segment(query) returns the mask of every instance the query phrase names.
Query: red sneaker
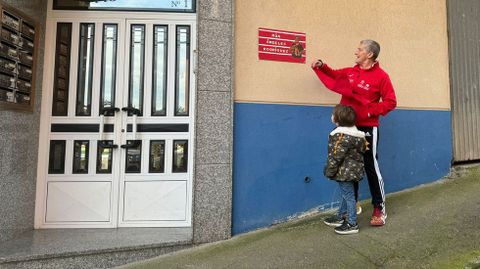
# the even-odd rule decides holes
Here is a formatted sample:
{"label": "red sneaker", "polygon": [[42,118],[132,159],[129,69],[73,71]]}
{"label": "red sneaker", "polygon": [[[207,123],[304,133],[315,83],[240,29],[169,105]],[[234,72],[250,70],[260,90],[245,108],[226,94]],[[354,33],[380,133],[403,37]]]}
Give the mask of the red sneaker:
{"label": "red sneaker", "polygon": [[381,226],[385,225],[386,216],[382,211],[380,208],[375,207],[370,221],[370,225],[375,226]]}

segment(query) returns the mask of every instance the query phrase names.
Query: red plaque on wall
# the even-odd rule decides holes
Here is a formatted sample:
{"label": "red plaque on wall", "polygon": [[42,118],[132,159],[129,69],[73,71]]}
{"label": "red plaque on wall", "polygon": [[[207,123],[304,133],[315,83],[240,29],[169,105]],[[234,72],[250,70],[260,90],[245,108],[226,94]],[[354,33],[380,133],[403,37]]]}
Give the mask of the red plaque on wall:
{"label": "red plaque on wall", "polygon": [[259,28],[258,33],[258,56],[260,60],[269,60],[289,62],[302,63],[306,63],[306,34],[304,33],[281,30],[277,30],[264,28]]}

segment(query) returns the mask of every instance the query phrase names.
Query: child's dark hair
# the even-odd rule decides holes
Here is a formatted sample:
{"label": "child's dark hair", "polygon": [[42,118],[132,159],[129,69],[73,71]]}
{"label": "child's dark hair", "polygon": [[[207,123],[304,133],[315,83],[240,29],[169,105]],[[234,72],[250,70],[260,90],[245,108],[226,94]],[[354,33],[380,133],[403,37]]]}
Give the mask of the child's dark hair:
{"label": "child's dark hair", "polygon": [[356,114],[352,107],[339,104],[335,106],[332,113],[334,122],[338,124],[338,126],[349,127],[355,126]]}

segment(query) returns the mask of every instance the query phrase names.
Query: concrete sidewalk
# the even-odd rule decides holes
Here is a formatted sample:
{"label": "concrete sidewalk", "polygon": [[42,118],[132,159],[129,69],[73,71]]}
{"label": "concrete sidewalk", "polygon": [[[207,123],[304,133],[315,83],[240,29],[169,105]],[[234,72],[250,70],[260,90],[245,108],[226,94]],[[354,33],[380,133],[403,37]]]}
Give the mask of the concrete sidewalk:
{"label": "concrete sidewalk", "polygon": [[372,209],[367,200],[363,202],[364,212],[359,217],[360,233],[353,235],[336,235],[333,229],[323,224],[325,214],[308,217],[298,221],[277,225],[273,227],[238,236],[222,242],[205,245],[122,267],[135,269],[160,268],[344,268],[480,268],[480,166],[476,165],[468,168],[458,168],[455,175],[432,184],[387,196],[388,217],[386,227],[371,227],[368,223]]}

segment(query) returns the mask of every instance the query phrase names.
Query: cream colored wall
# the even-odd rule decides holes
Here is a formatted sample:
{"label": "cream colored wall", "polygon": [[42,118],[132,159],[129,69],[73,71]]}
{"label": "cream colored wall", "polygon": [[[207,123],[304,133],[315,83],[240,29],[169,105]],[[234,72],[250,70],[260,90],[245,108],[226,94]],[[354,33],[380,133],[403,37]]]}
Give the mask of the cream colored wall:
{"label": "cream colored wall", "polygon": [[[340,97],[324,88],[310,68],[310,63],[318,58],[335,68],[354,66],[354,53],[360,40],[369,38],[378,41],[382,47],[379,59],[382,68],[389,73],[397,95],[399,108],[431,109],[450,110],[447,28],[446,30],[446,0],[364,0],[360,1],[346,0],[297,0],[293,1],[279,0],[237,0],[236,4],[235,51],[235,102],[252,102],[324,105],[336,104]],[[303,64],[258,60],[258,27],[304,32],[307,34],[307,63]]]}

